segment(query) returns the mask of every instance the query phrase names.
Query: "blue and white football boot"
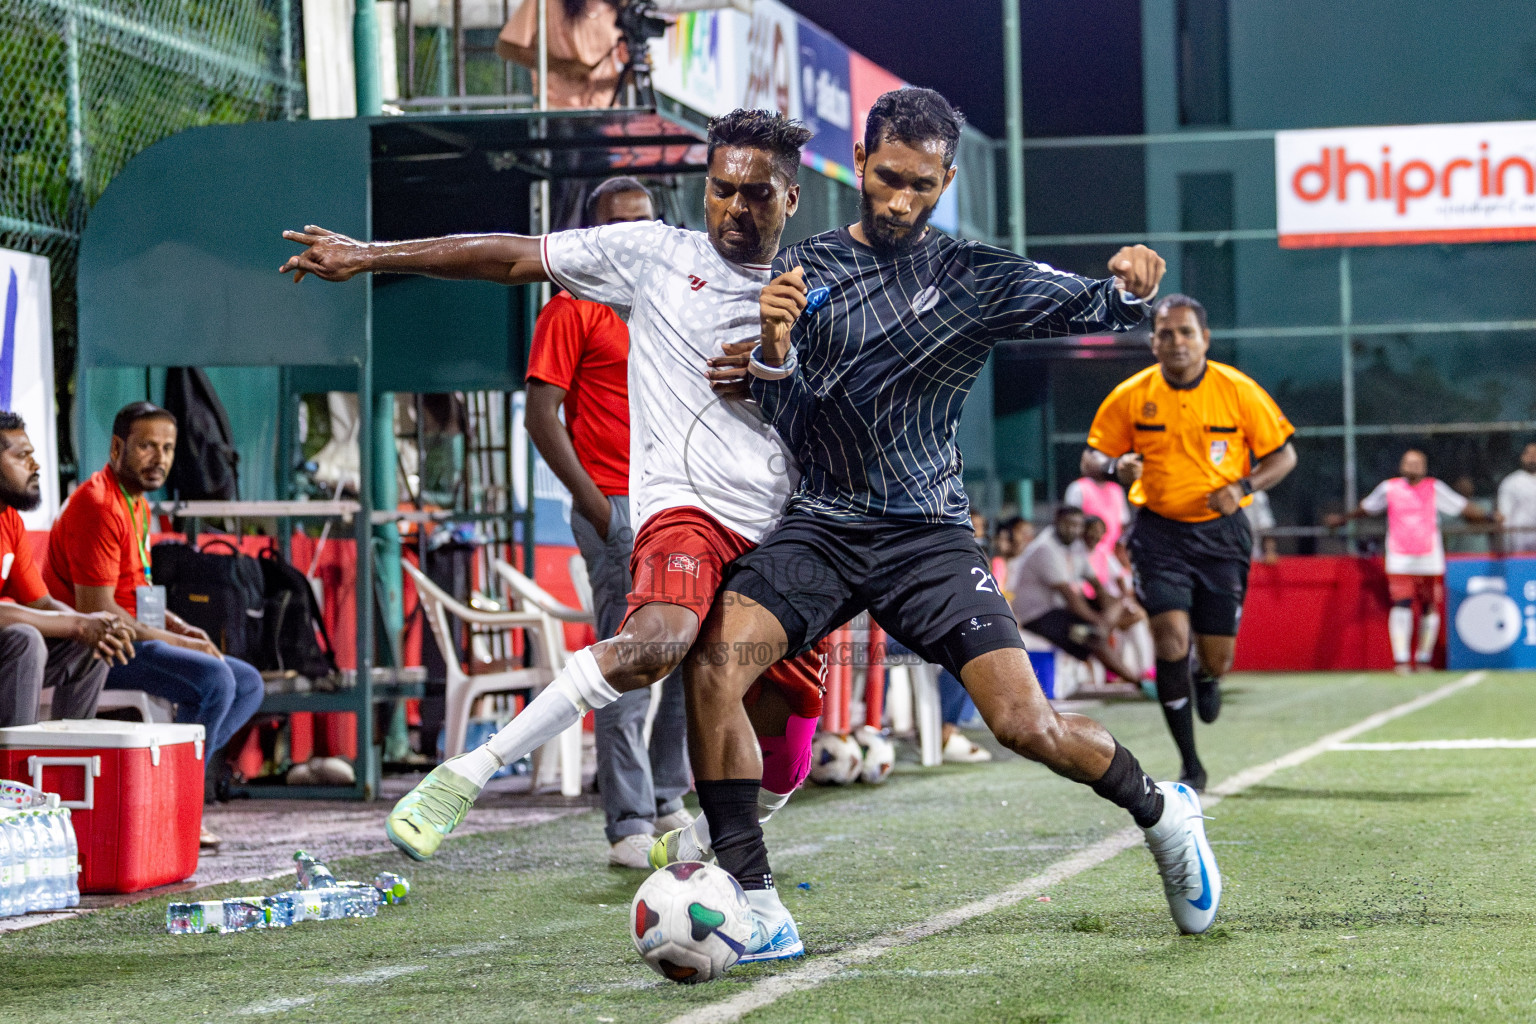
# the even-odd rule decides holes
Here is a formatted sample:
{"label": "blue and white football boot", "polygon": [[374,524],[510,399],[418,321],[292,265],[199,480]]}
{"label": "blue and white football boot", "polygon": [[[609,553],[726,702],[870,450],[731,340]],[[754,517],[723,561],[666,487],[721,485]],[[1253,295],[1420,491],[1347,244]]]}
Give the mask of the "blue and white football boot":
{"label": "blue and white football boot", "polygon": [[754,931],[738,963],[751,963],[796,958],[804,955],[804,945],[799,936],[797,925],[774,889],[746,891],[746,895],[751,906]]}
{"label": "blue and white football boot", "polygon": [[1205,834],[1201,804],[1194,790],[1184,783],[1160,782],[1157,787],[1164,795],[1165,807],[1162,817],[1154,826],[1144,829],[1147,844],[1156,861],[1172,916],[1183,933],[1200,934],[1209,929],[1216,915],[1222,890],[1222,882],[1216,861]]}

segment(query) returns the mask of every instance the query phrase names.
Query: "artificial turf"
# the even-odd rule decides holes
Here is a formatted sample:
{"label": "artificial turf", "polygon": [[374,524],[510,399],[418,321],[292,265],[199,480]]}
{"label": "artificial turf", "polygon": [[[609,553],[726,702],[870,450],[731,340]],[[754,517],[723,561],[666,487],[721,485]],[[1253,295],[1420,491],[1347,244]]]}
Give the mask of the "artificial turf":
{"label": "artificial turf", "polygon": [[[1132,849],[1047,891],[1050,903],[1027,900],[876,958],[750,1014],[748,1021],[1091,1021],[1536,1019],[1536,905],[1529,868],[1536,835],[1536,759],[1529,750],[1327,752],[1215,807],[1209,829],[1227,886],[1217,927],[1203,938],[1176,935],[1148,855]],[[167,937],[159,900],[0,937],[0,1020],[29,1022],[239,1020],[664,1021],[705,1008],[785,969],[777,964],[735,969],[722,981],[689,989],[661,981],[637,959],[626,934],[628,902],[643,874],[604,868],[600,822],[591,813],[526,829],[449,840],[436,862],[415,868],[412,901],[377,918],[226,936]],[[905,762],[887,786],[804,791],[767,828],[776,877],[814,959],[999,891],[1125,825],[1124,816],[1083,789],[1002,752],[992,764],[924,770]],[[1222,721],[1198,734],[1213,782],[1448,682],[1453,676],[1247,675],[1232,678]],[[1361,737],[1360,741],[1536,736],[1536,676],[1502,674]],[[1159,776],[1177,768],[1155,704],[1122,704],[1094,711]],[[336,862],[341,875],[359,878],[402,863],[393,855]],[[204,897],[242,894],[227,886]]]}

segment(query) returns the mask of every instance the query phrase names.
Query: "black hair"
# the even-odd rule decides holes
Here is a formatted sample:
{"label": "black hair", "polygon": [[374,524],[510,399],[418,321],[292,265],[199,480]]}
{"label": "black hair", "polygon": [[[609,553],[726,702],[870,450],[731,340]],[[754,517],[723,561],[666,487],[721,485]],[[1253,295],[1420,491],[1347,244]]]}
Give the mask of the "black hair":
{"label": "black hair", "polygon": [[1070,515],[1084,516],[1085,514],[1082,508],[1074,505],[1062,505],[1056,509],[1055,518],[1058,521]]}
{"label": "black hair", "polygon": [[996,525],[996,532],[1001,533],[1010,532],[1025,522],[1024,518],[1018,515],[1014,515],[1003,520]]}
{"label": "black hair", "polygon": [[1107,529],[1107,525],[1101,517],[1096,515],[1085,515],[1085,528],[1096,524]]}
{"label": "black hair", "polygon": [[[0,434],[7,432],[26,429],[24,420],[17,412],[6,410],[0,410]],[[9,441],[0,436],[0,451],[6,450],[9,446]]]}
{"label": "black hair", "polygon": [[944,164],[947,169],[953,165],[965,117],[937,92],[927,88],[908,87],[886,92],[877,98],[870,110],[865,124],[864,145],[866,156],[874,152],[882,142],[889,140],[917,143],[938,139],[944,143]]}
{"label": "black hair", "polygon": [[1208,323],[1206,310],[1202,303],[1190,296],[1184,294],[1177,293],[1166,296],[1157,302],[1153,311],[1153,320],[1165,315],[1171,310],[1177,308],[1187,308],[1192,310],[1202,330],[1207,329]]}
{"label": "black hair", "polygon": [[775,111],[738,109],[709,121],[707,135],[707,163],[711,164],[716,150],[722,146],[756,148],[769,153],[777,170],[790,182],[797,181],[802,147],[813,137],[813,132],[800,121]]}
{"label": "black hair", "polygon": [[586,199],[583,210],[584,214],[583,227],[596,227],[598,206],[604,196],[631,193],[643,194],[651,201],[654,209],[654,199],[649,189],[637,179],[627,176],[608,178],[595,187]]}
{"label": "black hair", "polygon": [[588,0],[563,0],[563,5],[564,11],[568,20],[575,20],[581,17],[585,14]]}
{"label": "black hair", "polygon": [[147,401],[133,402],[120,409],[114,418],[112,430],[113,436],[127,440],[133,427],[137,422],[148,419],[167,419],[174,425],[178,422],[175,416],[167,410]]}

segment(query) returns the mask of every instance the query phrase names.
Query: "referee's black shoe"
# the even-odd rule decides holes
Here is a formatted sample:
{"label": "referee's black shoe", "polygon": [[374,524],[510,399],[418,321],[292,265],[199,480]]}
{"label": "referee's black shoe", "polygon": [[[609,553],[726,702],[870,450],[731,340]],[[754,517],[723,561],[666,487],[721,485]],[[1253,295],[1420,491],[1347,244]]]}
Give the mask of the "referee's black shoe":
{"label": "referee's black shoe", "polygon": [[1209,724],[1215,722],[1219,716],[1222,706],[1222,697],[1220,687],[1220,679],[1202,672],[1197,672],[1195,683],[1195,702],[1198,715],[1202,722]]}

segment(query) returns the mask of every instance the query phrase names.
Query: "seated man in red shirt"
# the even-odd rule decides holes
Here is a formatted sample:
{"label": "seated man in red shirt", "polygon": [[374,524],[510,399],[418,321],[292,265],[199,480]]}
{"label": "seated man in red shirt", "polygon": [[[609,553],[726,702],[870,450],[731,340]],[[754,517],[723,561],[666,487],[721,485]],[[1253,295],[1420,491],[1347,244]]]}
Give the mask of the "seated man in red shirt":
{"label": "seated man in red shirt", "polygon": [[39,575],[19,512],[35,510],[41,501],[40,470],[22,418],[14,412],[0,412],[0,598],[8,599],[0,603],[0,727],[31,725],[37,721],[42,688],[53,687],[52,718],[92,718],[110,663],[125,663],[133,655],[130,630],[115,616],[105,613],[83,615],[50,597]]}
{"label": "seated man in red shirt", "polygon": [[224,657],[205,632],[165,610],[164,628],[151,627],[138,620],[138,590],[151,584],[149,536],[152,520],[144,493],[162,487],[174,457],[177,429],[175,417],[149,402],[134,402],[119,411],[114,420],[108,465],[78,486],[52,527],[45,578],[52,596],[84,612],[111,612],[132,628],[136,653],[134,660],[109,670],[106,688],[141,690],[177,704],[177,721],[204,725],[209,765],[219,763],[215,755],[258,709],[265,693],[259,671],[242,660]]}

